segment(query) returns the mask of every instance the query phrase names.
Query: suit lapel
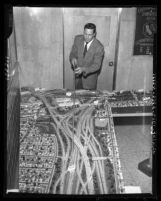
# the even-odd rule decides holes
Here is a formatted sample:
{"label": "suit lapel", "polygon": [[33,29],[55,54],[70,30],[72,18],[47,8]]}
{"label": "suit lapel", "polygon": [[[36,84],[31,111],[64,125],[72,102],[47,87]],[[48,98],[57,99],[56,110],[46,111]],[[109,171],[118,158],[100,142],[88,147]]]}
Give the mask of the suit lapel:
{"label": "suit lapel", "polygon": [[84,39],[83,36],[81,41],[80,48],[81,54],[83,57],[84,45]]}

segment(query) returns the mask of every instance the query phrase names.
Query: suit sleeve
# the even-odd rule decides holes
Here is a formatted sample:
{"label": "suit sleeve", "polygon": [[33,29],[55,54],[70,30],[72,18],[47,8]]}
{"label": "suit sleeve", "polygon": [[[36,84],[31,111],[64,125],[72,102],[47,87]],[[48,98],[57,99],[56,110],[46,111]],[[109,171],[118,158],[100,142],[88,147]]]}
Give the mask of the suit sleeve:
{"label": "suit sleeve", "polygon": [[88,76],[86,75],[96,72],[100,69],[102,61],[104,54],[104,48],[103,46],[99,46],[101,47],[97,48],[96,52],[95,52],[92,65],[88,66],[88,68],[86,68],[84,72],[84,76]]}
{"label": "suit sleeve", "polygon": [[69,58],[71,64],[72,59],[75,58],[77,59],[78,57],[78,52],[77,43],[77,39],[75,36],[74,42],[72,46],[72,47]]}

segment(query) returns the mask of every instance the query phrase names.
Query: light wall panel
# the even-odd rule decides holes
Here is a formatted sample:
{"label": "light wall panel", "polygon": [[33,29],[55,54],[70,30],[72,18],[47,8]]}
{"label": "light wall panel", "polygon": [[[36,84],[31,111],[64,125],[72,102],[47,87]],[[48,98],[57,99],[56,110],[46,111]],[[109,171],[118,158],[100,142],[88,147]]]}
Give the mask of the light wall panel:
{"label": "light wall panel", "polygon": [[59,88],[63,88],[63,36],[62,15],[61,8],[39,7],[15,7],[14,11],[16,30],[17,49],[18,53],[18,59],[20,63],[21,68],[20,75],[20,82],[21,86],[25,86],[40,87],[48,89]]}

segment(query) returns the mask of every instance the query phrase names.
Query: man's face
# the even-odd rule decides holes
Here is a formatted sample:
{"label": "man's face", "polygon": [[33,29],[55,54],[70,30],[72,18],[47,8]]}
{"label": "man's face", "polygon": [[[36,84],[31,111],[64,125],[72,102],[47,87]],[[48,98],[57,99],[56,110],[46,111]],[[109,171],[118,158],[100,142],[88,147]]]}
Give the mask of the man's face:
{"label": "man's face", "polygon": [[85,42],[89,42],[95,37],[95,33],[92,32],[95,30],[91,29],[85,29],[84,32],[84,38]]}

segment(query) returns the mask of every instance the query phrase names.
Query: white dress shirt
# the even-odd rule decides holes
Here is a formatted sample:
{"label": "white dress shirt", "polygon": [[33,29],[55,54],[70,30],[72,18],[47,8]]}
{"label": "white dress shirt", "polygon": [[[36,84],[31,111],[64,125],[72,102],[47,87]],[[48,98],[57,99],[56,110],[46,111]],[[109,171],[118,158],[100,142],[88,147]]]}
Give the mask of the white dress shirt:
{"label": "white dress shirt", "polygon": [[[87,50],[88,50],[90,46],[94,39],[90,41],[87,45]],[[87,42],[84,42],[84,48],[86,43]]]}

